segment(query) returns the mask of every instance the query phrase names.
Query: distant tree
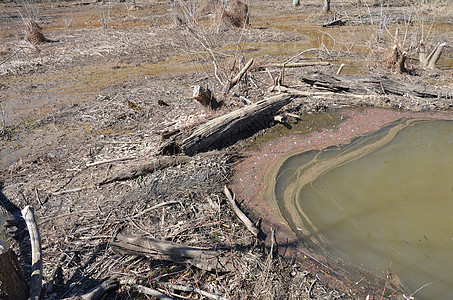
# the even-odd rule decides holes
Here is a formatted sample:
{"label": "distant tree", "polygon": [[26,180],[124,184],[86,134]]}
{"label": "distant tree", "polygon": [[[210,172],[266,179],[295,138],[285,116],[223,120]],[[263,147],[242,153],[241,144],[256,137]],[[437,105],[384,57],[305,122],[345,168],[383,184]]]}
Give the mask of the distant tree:
{"label": "distant tree", "polygon": [[324,0],[323,12],[326,13],[330,12],[330,0]]}

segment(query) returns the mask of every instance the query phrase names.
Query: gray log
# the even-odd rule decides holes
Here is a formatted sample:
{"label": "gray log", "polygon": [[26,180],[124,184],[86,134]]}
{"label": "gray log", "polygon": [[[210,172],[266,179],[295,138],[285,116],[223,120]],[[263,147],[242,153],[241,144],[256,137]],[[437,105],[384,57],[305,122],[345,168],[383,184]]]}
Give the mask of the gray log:
{"label": "gray log", "polygon": [[290,102],[294,96],[288,95],[277,95],[242,108],[214,119],[201,125],[188,137],[183,140],[180,145],[181,151],[188,155],[192,155],[196,153],[206,151],[217,148],[221,148],[232,144],[238,140],[256,132],[261,129],[269,126],[270,122],[273,118],[273,114]]}
{"label": "gray log", "polygon": [[425,86],[408,83],[391,79],[387,77],[348,76],[335,75],[318,72],[312,72],[302,76],[302,81],[315,87],[318,88],[335,92],[347,92],[361,94],[390,94],[402,96],[407,95],[423,98],[447,98],[451,99],[453,96],[453,90],[437,90],[428,88]]}

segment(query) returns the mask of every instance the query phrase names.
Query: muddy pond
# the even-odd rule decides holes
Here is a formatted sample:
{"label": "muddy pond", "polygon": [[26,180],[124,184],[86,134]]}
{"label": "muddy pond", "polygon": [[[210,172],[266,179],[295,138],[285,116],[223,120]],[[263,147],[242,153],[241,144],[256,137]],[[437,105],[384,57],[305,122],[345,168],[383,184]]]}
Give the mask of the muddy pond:
{"label": "muddy pond", "polygon": [[453,268],[453,218],[453,121],[404,119],[389,124],[374,132],[361,136],[342,146],[333,146],[320,150],[312,150],[294,154],[279,164],[274,183],[274,200],[279,211],[298,238],[306,242],[323,255],[340,261],[345,268],[353,270],[359,268],[369,271],[379,276],[390,273],[396,274],[408,295],[414,295],[418,299],[447,299],[453,287],[453,280],[450,275]]}

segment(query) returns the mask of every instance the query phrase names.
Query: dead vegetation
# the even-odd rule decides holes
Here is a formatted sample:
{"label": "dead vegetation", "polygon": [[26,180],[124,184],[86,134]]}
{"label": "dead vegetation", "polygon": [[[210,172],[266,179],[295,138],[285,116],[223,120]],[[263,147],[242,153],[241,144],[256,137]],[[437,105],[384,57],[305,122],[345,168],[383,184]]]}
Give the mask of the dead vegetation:
{"label": "dead vegetation", "polygon": [[[288,254],[293,246],[276,239],[272,228],[260,228],[259,218],[252,218],[254,211],[223,189],[232,175],[231,167],[244,155],[244,139],[249,141],[278,121],[289,127],[303,118],[305,113],[319,113],[333,108],[368,106],[400,108],[412,110],[451,110],[451,91],[401,80],[376,75],[371,82],[368,77],[333,76],[337,68],[333,59],[339,50],[325,45],[311,51],[299,49],[273,57],[267,52],[256,58],[261,43],[284,44],[302,39],[301,35],[268,28],[253,28],[249,8],[259,4],[232,0],[228,8],[217,2],[207,3],[198,9],[187,2],[176,2],[180,7],[164,7],[162,15],[149,25],[121,31],[113,10],[104,29],[90,39],[91,28],[77,28],[77,14],[70,32],[61,35],[63,42],[52,45],[39,44],[41,54],[28,51],[19,68],[5,62],[3,74],[26,76],[43,68],[56,78],[86,67],[89,74],[96,73],[91,65],[101,68],[113,60],[115,64],[80,85],[95,83],[86,94],[70,94],[71,103],[35,123],[22,125],[26,130],[39,132],[30,138],[34,142],[50,129],[56,136],[50,147],[19,160],[2,171],[0,201],[16,219],[9,223],[14,249],[19,254],[27,279],[32,273],[28,231],[20,215],[20,208],[30,205],[35,208],[37,224],[42,239],[43,263],[43,296],[48,299],[96,299],[101,298],[132,299],[149,296],[161,298],[266,299],[350,299],[369,294],[378,299],[383,289],[364,282],[363,290],[355,291],[335,277],[331,282],[326,278],[334,273],[314,259]],[[408,69],[401,57],[411,57],[413,49],[402,42],[391,54],[390,66],[404,72]],[[196,72],[190,74],[175,72],[167,75],[163,69],[174,69],[191,63],[196,65]],[[14,90],[26,87],[28,96],[40,91],[34,86],[4,86],[11,98],[16,97]],[[23,134],[17,125],[3,141],[17,142],[14,136]],[[46,95],[62,89],[59,81],[42,92]],[[203,25],[201,20],[210,13],[214,24]],[[15,54],[8,52],[8,63],[20,61]],[[89,101],[79,104],[71,101],[88,95]],[[178,28],[170,24],[173,12],[178,19]],[[45,77],[33,77],[34,82]],[[172,155],[162,157],[159,152]]]}

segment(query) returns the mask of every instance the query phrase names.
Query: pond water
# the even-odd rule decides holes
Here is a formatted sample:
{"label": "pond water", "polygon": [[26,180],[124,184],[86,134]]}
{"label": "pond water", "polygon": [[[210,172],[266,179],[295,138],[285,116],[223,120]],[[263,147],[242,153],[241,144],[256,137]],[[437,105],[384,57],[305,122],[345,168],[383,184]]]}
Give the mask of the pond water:
{"label": "pond water", "polygon": [[453,288],[453,279],[451,273],[453,263],[453,121],[412,120],[396,122],[372,134],[355,139],[349,145],[296,154],[285,161],[278,172],[274,197],[281,213],[298,237],[325,255],[335,257],[347,268],[361,268],[383,277],[390,273],[397,275],[408,295],[415,294],[416,299],[449,299]]}

